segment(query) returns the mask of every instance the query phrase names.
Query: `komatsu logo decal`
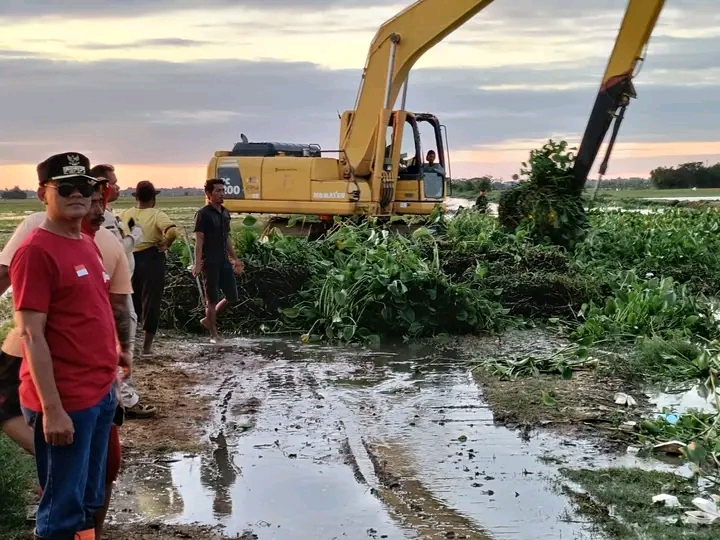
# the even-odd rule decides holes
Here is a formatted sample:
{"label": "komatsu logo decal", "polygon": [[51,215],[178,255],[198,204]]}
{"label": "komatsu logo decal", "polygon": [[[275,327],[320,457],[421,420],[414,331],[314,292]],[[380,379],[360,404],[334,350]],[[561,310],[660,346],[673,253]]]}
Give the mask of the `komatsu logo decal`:
{"label": "komatsu logo decal", "polygon": [[313,198],[318,199],[343,199],[347,198],[347,193],[341,192],[314,192],[312,195]]}

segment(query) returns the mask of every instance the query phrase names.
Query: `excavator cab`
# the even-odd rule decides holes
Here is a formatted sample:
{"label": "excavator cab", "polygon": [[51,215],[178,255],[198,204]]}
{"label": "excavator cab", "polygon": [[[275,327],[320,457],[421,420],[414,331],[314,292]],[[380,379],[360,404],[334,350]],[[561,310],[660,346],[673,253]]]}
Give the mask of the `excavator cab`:
{"label": "excavator cab", "polygon": [[[426,113],[412,113],[404,111],[394,111],[391,116],[386,151],[386,159],[398,154],[397,177],[397,185],[395,191],[395,200],[399,203],[400,213],[402,213],[403,201],[412,201],[441,202],[446,195],[447,173],[447,157],[440,122],[434,115]],[[437,160],[431,165],[427,160],[428,149],[434,151]],[[400,142],[399,154],[394,153],[393,144]]]}

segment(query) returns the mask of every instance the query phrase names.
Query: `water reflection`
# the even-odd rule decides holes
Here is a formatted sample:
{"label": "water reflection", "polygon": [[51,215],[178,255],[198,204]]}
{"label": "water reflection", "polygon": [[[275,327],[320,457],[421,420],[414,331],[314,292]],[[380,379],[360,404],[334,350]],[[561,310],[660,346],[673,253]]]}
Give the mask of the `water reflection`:
{"label": "water reflection", "polygon": [[215,448],[211,456],[201,456],[201,467],[200,478],[202,486],[209,492],[213,493],[213,517],[218,520],[232,515],[233,507],[231,490],[237,480],[239,469],[235,464],[229,450],[224,431],[220,432],[213,440]]}

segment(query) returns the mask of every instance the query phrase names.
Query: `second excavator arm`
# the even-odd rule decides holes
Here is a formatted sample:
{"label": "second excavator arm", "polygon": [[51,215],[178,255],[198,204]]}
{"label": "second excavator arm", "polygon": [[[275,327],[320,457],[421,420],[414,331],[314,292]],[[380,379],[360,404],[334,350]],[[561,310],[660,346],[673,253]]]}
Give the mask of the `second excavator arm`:
{"label": "second excavator arm", "polygon": [[573,185],[578,192],[582,191],[604,139],[613,121],[615,125],[606,156],[600,168],[600,175],[604,174],[619,127],[630,99],[636,97],[632,80],[637,65],[650,38],[666,0],[629,0],[626,11],[595,102],[576,157],[573,173]]}
{"label": "second excavator arm", "polygon": [[392,108],[413,66],[422,55],[494,1],[492,0],[418,0],[381,26],[371,44],[363,74],[357,102],[350,123],[340,143],[346,158],[358,177],[370,176],[377,135],[378,113],[383,110]]}

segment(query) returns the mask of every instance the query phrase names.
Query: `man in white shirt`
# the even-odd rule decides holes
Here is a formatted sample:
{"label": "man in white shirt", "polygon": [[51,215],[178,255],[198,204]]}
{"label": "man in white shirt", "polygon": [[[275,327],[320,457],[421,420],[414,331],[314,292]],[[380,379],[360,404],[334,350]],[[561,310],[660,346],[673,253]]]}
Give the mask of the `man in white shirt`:
{"label": "man in white shirt", "polygon": [[[94,166],[90,172],[93,177],[107,179],[110,192],[103,227],[113,232],[123,245],[130,269],[131,275],[134,271],[135,265],[133,250],[142,237],[143,232],[140,227],[126,224],[124,228],[121,220],[113,214],[110,205],[119,198],[120,190],[114,166],[106,164]],[[121,395],[127,418],[147,418],[155,415],[155,407],[140,403],[140,398],[133,386],[131,378],[121,386]],[[138,318],[133,305],[132,298],[129,298],[129,305],[131,320],[131,338],[134,344],[137,331]]]}

